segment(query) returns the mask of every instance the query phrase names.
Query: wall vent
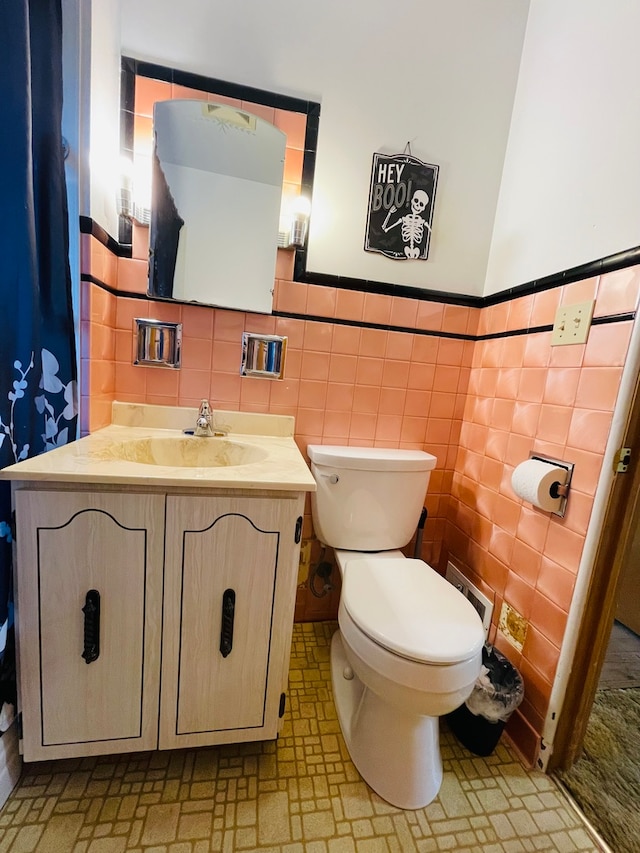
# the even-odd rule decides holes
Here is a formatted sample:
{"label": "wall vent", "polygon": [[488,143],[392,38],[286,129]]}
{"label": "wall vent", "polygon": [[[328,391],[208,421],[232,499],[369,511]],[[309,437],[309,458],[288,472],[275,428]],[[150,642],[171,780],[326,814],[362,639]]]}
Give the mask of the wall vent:
{"label": "wall vent", "polygon": [[448,561],[445,578],[453,585],[467,598],[477,611],[482,621],[485,632],[485,639],[487,638],[490,626],[494,606],[492,601],[486,596],[474,585],[469,580],[454,564]]}

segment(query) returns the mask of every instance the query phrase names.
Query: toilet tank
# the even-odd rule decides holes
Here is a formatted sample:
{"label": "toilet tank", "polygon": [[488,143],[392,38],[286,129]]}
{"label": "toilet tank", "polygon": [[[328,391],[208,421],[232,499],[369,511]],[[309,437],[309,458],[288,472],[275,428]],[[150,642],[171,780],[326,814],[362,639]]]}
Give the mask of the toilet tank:
{"label": "toilet tank", "polygon": [[435,467],[436,457],[423,451],[380,448],[319,445],[309,445],[307,449],[313,475],[317,484],[317,491],[311,494],[312,515],[316,536],[326,545],[347,550],[370,551],[388,550],[402,547],[410,541],[416,529],[424,502],[431,471]]}

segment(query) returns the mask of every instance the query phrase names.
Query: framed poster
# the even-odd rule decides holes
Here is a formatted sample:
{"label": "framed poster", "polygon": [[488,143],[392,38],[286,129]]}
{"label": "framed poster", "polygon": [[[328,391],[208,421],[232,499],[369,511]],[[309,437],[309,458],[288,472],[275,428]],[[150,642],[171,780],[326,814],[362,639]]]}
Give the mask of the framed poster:
{"label": "framed poster", "polygon": [[427,260],[429,252],[435,196],[439,166],[425,163],[410,154],[389,155],[374,153],[373,158],[364,251],[377,252],[395,260]]}

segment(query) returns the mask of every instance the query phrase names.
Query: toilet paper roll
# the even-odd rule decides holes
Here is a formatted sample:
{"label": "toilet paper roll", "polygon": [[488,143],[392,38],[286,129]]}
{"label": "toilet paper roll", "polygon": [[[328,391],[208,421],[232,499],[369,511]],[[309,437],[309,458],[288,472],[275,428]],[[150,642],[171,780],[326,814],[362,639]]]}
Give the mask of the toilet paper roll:
{"label": "toilet paper roll", "polygon": [[565,484],[567,476],[567,469],[536,459],[530,459],[516,466],[512,475],[512,487],[518,496],[537,507],[550,512],[558,511],[563,498],[554,498],[551,494],[551,489],[554,483]]}

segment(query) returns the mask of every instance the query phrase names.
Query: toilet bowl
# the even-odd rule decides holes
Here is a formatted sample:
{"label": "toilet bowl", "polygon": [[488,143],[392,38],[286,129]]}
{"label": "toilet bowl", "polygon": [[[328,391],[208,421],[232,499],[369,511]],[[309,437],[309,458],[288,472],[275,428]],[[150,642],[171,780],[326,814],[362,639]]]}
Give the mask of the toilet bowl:
{"label": "toilet bowl", "polygon": [[[484,632],[480,618],[466,598],[423,560],[405,558],[400,550],[411,537],[421,509],[434,457],[420,451],[397,451],[372,448],[336,448],[314,445],[307,447],[318,489],[311,501],[315,531],[324,544],[332,545],[343,583],[338,615],[339,629],[332,638],[331,657],[332,685],[338,718],[349,754],[362,777],[383,799],[403,809],[422,808],[436,797],[443,778],[438,736],[438,717],[455,709],[469,696],[480,670]],[[363,542],[374,545],[371,551],[362,549]]]}
{"label": "toilet bowl", "polygon": [[360,774],[383,799],[401,808],[414,809],[428,804],[436,797],[442,781],[438,717],[454,710],[469,696],[480,670],[484,636],[478,615],[466,599],[442,577],[422,561],[383,554],[352,556],[338,551],[336,558],[344,580],[338,615],[339,630],[332,639],[331,658],[332,682],[338,717],[349,753]]}

